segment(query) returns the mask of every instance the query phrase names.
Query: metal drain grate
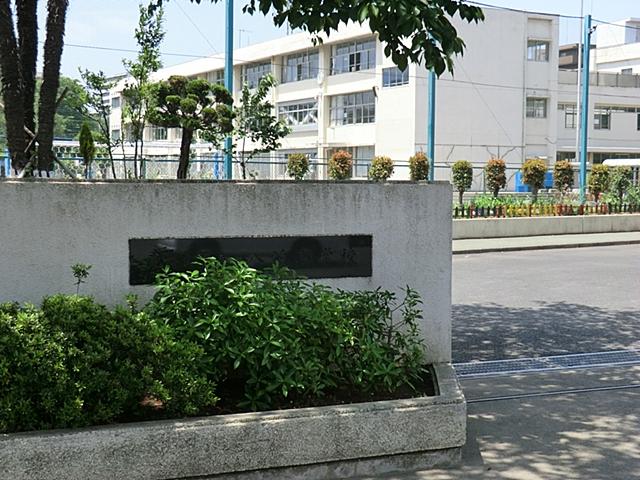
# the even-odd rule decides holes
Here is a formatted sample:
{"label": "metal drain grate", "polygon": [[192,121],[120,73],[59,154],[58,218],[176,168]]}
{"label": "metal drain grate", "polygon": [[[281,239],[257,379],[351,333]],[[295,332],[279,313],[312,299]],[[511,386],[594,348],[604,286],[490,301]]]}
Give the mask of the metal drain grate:
{"label": "metal drain grate", "polygon": [[477,362],[462,363],[454,364],[457,375],[461,377],[491,376],[554,370],[623,365],[640,364],[640,350],[620,350],[614,351],[591,353],[560,355],[543,357]]}

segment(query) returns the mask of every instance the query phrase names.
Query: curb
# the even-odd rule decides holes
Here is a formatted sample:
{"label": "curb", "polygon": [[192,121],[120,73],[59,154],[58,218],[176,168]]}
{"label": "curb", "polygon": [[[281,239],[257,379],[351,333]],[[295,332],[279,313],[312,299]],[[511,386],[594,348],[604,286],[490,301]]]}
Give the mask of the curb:
{"label": "curb", "polygon": [[564,244],[534,245],[516,246],[496,247],[492,247],[472,249],[467,249],[453,250],[452,255],[462,255],[499,252],[527,251],[536,250],[559,249],[594,247],[606,246],[627,245],[640,244],[640,240],[611,240],[613,241],[592,242],[588,242]]}

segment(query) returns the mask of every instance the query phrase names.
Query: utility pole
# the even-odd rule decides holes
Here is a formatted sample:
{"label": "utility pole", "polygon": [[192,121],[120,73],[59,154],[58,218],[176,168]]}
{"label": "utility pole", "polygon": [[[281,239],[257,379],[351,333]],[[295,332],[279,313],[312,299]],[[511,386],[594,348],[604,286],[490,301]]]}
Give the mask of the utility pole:
{"label": "utility pole", "polygon": [[584,25],[583,59],[582,98],[582,112],[580,126],[580,183],[580,200],[583,205],[585,201],[586,186],[587,176],[586,172],[587,168],[588,146],[589,116],[590,61],[590,49],[592,30],[592,19],[591,15],[586,15]]}
{"label": "utility pole", "polygon": [[435,133],[436,111],[435,107],[436,101],[436,75],[434,71],[430,69],[428,80],[428,108],[427,131],[427,156],[430,162],[430,167],[428,173],[428,180],[433,182],[435,171]]}
{"label": "utility pole", "polygon": [[[233,45],[234,11],[233,13],[234,4],[233,0],[225,0],[226,17],[225,28],[226,26],[225,49],[225,66],[224,77],[226,89],[233,95],[234,90],[233,73]],[[232,150],[232,137],[225,138],[225,155],[224,164],[225,178],[230,181],[233,177]]]}

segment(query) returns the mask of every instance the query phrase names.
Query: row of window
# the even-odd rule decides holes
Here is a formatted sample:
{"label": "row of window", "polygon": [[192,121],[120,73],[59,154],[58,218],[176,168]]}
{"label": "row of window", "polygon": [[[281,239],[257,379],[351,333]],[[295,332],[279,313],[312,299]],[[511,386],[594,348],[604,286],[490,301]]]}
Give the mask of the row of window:
{"label": "row of window", "polygon": [[[594,110],[594,130],[611,130],[611,118],[613,113],[629,113],[636,114],[636,129],[640,132],[640,107],[606,106],[597,106]],[[577,109],[575,104],[562,104],[558,104],[558,109],[564,112],[564,124],[565,128],[572,129],[577,127],[578,120],[577,117]]]}

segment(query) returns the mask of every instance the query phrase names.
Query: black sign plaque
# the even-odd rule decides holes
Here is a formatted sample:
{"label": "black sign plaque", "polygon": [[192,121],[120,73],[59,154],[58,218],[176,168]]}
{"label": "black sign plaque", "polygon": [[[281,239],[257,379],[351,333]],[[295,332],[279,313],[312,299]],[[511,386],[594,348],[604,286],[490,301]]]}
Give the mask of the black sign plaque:
{"label": "black sign plaque", "polygon": [[219,259],[235,258],[246,262],[254,268],[263,269],[271,266],[276,262],[293,270],[299,275],[312,279],[358,277],[370,277],[372,273],[372,235],[347,235],[343,236],[295,236],[259,237],[190,238],[129,239],[130,285],[144,285],[153,283],[156,275],[167,265],[174,271],[183,272],[192,269],[195,260],[200,257],[215,257]]}

